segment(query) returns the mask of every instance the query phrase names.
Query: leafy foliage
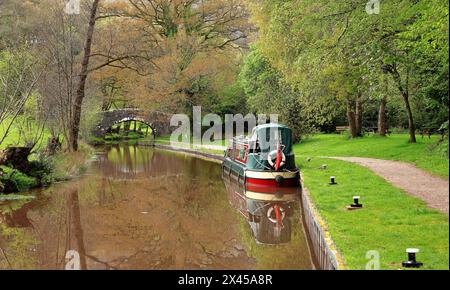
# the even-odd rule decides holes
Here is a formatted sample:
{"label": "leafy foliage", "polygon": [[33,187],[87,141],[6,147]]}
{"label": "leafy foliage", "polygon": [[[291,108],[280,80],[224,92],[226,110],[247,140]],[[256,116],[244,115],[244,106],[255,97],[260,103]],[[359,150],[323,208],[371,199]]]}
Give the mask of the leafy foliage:
{"label": "leafy foliage", "polygon": [[[448,1],[422,1],[404,0],[382,1],[379,14],[368,14],[365,10],[366,1],[327,1],[298,0],[286,1],[276,0],[274,1],[252,1],[250,5],[254,21],[259,29],[259,45],[260,51],[273,67],[283,73],[283,79],[300,90],[307,103],[307,108],[327,108],[326,104],[337,107],[354,100],[355,94],[361,93],[365,103],[375,101],[383,96],[388,96],[389,102],[396,96],[411,97],[413,113],[409,113],[406,105],[405,109],[412,121],[414,115],[419,116],[416,120],[418,127],[427,126],[437,127],[448,119]],[[385,86],[383,82],[384,76],[388,71],[392,76]],[[390,70],[382,70],[387,66]]]}
{"label": "leafy foliage", "polygon": [[11,193],[9,192],[25,191],[37,186],[39,183],[37,179],[29,176],[15,169],[5,166],[0,166],[3,173],[1,177],[1,182],[4,186],[4,192]]}
{"label": "leafy foliage", "polygon": [[280,121],[288,125],[293,129],[294,137],[294,141],[300,140],[301,136],[311,131],[308,125],[307,119],[303,114],[303,106],[300,102],[300,92],[284,81],[280,72],[272,67],[268,61],[261,55],[256,47],[246,56],[240,75],[240,82],[248,98],[247,100],[250,110],[258,114],[280,114]]}

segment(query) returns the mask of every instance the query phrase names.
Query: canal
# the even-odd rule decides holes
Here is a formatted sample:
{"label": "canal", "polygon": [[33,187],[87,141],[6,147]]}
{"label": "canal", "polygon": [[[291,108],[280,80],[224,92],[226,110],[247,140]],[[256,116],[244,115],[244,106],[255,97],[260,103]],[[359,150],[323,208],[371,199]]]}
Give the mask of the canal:
{"label": "canal", "polygon": [[76,180],[55,184],[47,188],[34,191],[35,198],[31,200],[0,201],[0,269],[64,269],[75,251],[79,256],[80,267],[84,269],[312,269],[313,265],[300,217],[301,213],[298,202],[293,206],[288,240],[278,244],[265,244],[257,242],[246,218],[230,202],[232,198],[221,178],[221,168],[218,164],[182,154],[145,147],[126,145],[115,145],[102,148],[83,177]]}

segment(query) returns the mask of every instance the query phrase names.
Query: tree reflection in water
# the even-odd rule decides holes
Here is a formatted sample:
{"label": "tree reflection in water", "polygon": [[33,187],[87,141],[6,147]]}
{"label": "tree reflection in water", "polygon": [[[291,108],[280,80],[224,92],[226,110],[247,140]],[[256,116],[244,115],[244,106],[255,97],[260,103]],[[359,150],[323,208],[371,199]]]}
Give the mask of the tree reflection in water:
{"label": "tree reflection in water", "polygon": [[250,231],[244,229],[241,221],[229,204],[221,178],[220,168],[217,164],[179,154],[135,146],[118,145],[108,147],[90,167],[87,175],[79,179],[54,185],[34,192],[36,199],[18,204],[11,201],[0,206],[0,246],[7,258],[0,252],[0,269],[64,269],[66,264],[66,252],[75,249],[80,255],[80,267],[88,269],[244,269],[263,268],[267,269],[300,268],[311,268],[310,262],[303,252],[305,247],[298,230],[293,230],[292,241],[275,251],[262,245],[255,245]]}

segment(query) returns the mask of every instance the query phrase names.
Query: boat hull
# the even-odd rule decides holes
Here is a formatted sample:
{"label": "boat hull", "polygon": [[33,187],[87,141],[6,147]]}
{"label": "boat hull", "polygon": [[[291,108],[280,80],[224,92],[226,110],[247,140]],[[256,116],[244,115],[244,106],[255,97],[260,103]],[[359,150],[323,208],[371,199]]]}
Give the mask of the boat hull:
{"label": "boat hull", "polygon": [[[251,192],[265,193],[270,194],[276,191],[283,195],[285,194],[289,194],[289,189],[296,188],[300,188],[300,174],[298,170],[292,171],[281,171],[256,170],[248,169],[245,165],[227,158],[225,158],[222,164],[222,170],[224,177],[227,177],[236,181],[240,184],[245,185],[246,189]],[[283,191],[287,191],[284,194]]]}

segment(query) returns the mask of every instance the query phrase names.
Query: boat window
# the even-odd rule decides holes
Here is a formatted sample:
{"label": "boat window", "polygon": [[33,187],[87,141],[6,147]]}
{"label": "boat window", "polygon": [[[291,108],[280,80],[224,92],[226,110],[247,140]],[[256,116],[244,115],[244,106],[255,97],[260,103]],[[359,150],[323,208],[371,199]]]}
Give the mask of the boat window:
{"label": "boat window", "polygon": [[261,152],[269,152],[276,149],[279,143],[284,144],[284,153],[290,153],[292,148],[291,143],[291,130],[287,128],[277,128],[271,127],[273,128],[265,128],[257,131],[258,139],[258,144],[255,146],[259,146]]}
{"label": "boat window", "polygon": [[239,159],[243,160],[245,156],[245,153],[243,149],[239,151]]}
{"label": "boat window", "polygon": [[271,131],[269,127],[267,130],[266,128],[266,135],[265,133],[266,137],[266,141],[269,142],[270,142],[271,138],[270,133]]}

